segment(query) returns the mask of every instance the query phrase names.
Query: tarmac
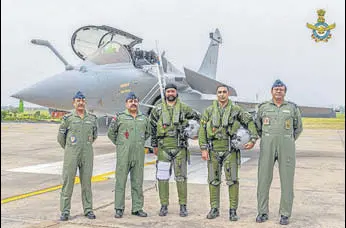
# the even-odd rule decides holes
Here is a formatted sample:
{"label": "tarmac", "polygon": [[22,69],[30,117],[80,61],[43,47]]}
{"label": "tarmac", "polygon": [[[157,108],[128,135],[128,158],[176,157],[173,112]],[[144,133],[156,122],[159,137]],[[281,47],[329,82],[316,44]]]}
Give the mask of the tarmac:
{"label": "tarmac", "polygon": [[[282,227],[279,223],[280,183],[277,163],[274,168],[274,175],[271,187],[269,203],[270,210],[268,222],[259,224],[255,222],[257,211],[257,199],[256,195],[257,181],[257,165],[259,153],[259,140],[253,150],[242,152],[242,162],[240,170],[240,200],[237,212],[240,218],[237,222],[229,221],[228,212],[229,208],[227,187],[223,177],[221,196],[220,216],[212,220],[205,219],[210,209],[206,162],[201,160],[196,140],[190,142],[191,158],[191,163],[188,168],[188,201],[187,206],[189,213],[188,217],[180,217],[176,186],[172,176],[170,184],[170,197],[169,214],[165,217],[158,216],[160,205],[155,178],[155,165],[156,156],[152,154],[146,154],[144,185],[144,209],[148,214],[148,218],[141,218],[131,215],[131,197],[129,180],[126,192],[126,205],[124,217],[120,219],[114,218],[114,195],[115,147],[106,136],[99,136],[94,145],[94,175],[92,184],[95,220],[90,220],[83,216],[80,188],[77,177],[72,199],[71,218],[66,222],[59,221],[59,199],[60,195],[63,152],[56,140],[59,124],[19,123],[1,123],[1,227],[62,227],[66,228],[101,227],[198,227]],[[288,227],[334,228],[345,227],[345,130],[317,130],[305,129],[296,143],[295,195],[292,216]]]}

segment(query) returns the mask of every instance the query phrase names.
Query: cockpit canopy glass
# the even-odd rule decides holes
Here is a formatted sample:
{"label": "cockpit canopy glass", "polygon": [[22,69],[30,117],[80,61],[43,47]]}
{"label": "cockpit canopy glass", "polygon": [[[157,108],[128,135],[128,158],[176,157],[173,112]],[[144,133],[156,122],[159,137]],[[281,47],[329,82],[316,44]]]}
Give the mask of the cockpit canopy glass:
{"label": "cockpit canopy glass", "polygon": [[85,26],[78,29],[74,32],[71,38],[71,42],[72,48],[76,55],[83,60],[92,58],[90,56],[95,56],[95,52],[97,52],[102,49],[110,43],[117,43],[126,47],[131,48],[135,45],[142,42],[142,39],[129,33],[123,31],[112,27],[103,25],[99,26],[89,25],[91,26]]}
{"label": "cockpit canopy glass", "polygon": [[124,46],[119,43],[114,41],[110,41],[102,46],[97,51],[90,55],[87,59],[94,63],[98,65],[110,64],[115,63],[131,63],[132,61],[131,57],[128,51]]}

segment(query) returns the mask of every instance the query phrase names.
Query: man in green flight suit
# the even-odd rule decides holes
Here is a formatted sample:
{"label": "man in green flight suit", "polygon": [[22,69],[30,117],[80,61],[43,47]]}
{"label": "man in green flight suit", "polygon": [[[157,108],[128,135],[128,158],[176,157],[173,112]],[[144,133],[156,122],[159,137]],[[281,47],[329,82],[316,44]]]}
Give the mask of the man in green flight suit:
{"label": "man in green flight suit", "polygon": [[150,120],[152,128],[151,135],[151,142],[154,152],[154,154],[158,156],[157,161],[157,170],[156,177],[158,181],[159,193],[161,208],[158,216],[165,216],[168,214],[169,196],[169,181],[173,165],[180,207],[180,216],[183,217],[189,215],[186,207],[187,199],[187,163],[189,160],[189,153],[187,149],[188,145],[188,139],[185,133],[185,130],[188,125],[188,120],[193,119],[198,121],[200,117],[198,113],[194,111],[188,106],[179,100],[176,85],[170,83],[165,86],[165,100],[153,109],[150,116]]}
{"label": "man in green flight suit", "polygon": [[213,101],[213,104],[206,109],[203,114],[201,120],[201,125],[198,137],[203,160],[208,160],[208,178],[210,197],[210,203],[211,209],[206,218],[213,219],[219,216],[220,196],[220,189],[222,170],[223,165],[226,179],[226,183],[229,187],[229,205],[230,203],[229,218],[232,221],[237,221],[238,217],[236,211],[238,207],[239,193],[238,167],[240,164],[240,150],[235,148],[232,144],[232,139],[241,125],[247,129],[250,135],[248,141],[244,142],[243,149],[251,149],[255,144],[258,137],[254,122],[250,113],[244,111],[240,106],[233,104],[229,98],[229,91],[228,87],[224,85],[217,86],[217,100]]}
{"label": "man in green flight suit", "polygon": [[258,107],[257,117],[255,122],[259,134],[261,138],[260,147],[260,155],[258,163],[258,178],[257,195],[258,207],[257,205],[258,215],[256,218],[256,222],[260,223],[268,220],[268,211],[269,191],[272,180],[274,163],[278,160],[281,188],[280,215],[281,213],[280,225],[287,225],[291,216],[293,200],[294,195],[293,190],[295,166],[295,142],[303,130],[302,125],[301,114],[299,109],[296,104],[284,100],[287,89],[286,85],[280,80],[276,80],[272,86],[271,92],[272,96],[272,100],[262,103]]}
{"label": "man in green flight suit", "polygon": [[85,216],[90,219],[95,219],[96,217],[93,212],[92,198],[91,181],[93,166],[93,149],[92,145],[98,136],[97,129],[97,117],[85,110],[86,100],[85,102],[85,97],[79,90],[73,98],[73,104],[75,108],[75,111],[64,116],[60,125],[57,139],[62,148],[65,150],[64,155],[63,172],[62,176],[63,180],[63,185],[60,199],[61,221],[65,221],[69,219],[71,204],[71,200],[77,168],[79,168],[80,179],[82,194],[82,201]]}
{"label": "man in green flight suit", "polygon": [[116,115],[111,122],[108,132],[108,137],[116,146],[116,172],[115,195],[115,218],[121,218],[123,215],[125,207],[125,191],[128,174],[130,173],[132,202],[132,214],[141,217],[147,217],[147,213],[143,211],[143,207],[144,201],[143,192],[144,158],[145,160],[144,146],[145,140],[150,137],[150,126],[148,118],[138,110],[139,100],[137,96],[132,92],[129,92],[126,98],[126,110]]}

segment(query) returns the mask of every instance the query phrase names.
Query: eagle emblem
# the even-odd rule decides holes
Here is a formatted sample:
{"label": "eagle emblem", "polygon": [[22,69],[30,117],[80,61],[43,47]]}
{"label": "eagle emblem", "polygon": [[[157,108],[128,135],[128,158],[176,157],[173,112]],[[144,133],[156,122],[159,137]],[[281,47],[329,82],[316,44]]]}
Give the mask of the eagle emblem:
{"label": "eagle emblem", "polygon": [[311,24],[307,23],[307,27],[312,30],[312,34],[311,36],[315,41],[316,42],[325,41],[323,42],[328,42],[328,41],[332,36],[333,35],[329,32],[336,27],[336,24],[334,23],[330,25],[326,24],[324,16],[326,11],[322,9],[318,9],[317,12],[318,16],[317,23],[313,24]]}

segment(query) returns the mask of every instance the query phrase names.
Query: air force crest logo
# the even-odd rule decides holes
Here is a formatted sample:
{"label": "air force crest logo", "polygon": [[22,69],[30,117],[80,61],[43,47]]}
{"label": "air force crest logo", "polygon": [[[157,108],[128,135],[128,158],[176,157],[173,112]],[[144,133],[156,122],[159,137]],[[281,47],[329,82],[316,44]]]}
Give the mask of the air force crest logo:
{"label": "air force crest logo", "polygon": [[312,33],[311,37],[316,41],[314,42],[319,42],[321,41],[328,42],[328,39],[330,39],[332,35],[330,32],[330,30],[334,29],[336,26],[336,24],[334,23],[330,25],[326,24],[324,16],[326,11],[322,9],[318,9],[317,12],[318,16],[317,23],[313,24],[311,24],[307,23],[307,27],[310,29],[312,29]]}

